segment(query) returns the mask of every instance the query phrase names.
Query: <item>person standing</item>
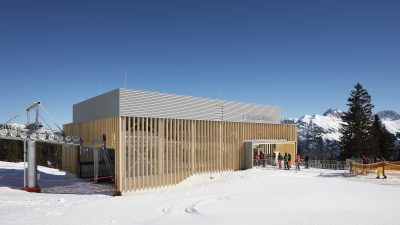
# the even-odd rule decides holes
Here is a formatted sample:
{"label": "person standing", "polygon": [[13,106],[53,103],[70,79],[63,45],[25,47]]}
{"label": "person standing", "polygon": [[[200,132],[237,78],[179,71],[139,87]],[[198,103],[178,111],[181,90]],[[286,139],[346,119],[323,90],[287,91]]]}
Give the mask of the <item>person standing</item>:
{"label": "person standing", "polygon": [[368,160],[367,156],[363,155],[362,154],[362,158],[363,164],[368,164]]}
{"label": "person standing", "polygon": [[288,170],[288,157],[287,153],[285,153],[283,159],[284,157],[284,170]]}
{"label": "person standing", "polygon": [[282,169],[282,167],[281,163],[283,158],[280,152],[278,155],[278,161],[279,169]]}
{"label": "person standing", "polygon": [[289,152],[288,157],[288,170],[292,169],[291,168],[291,158],[292,160],[291,155]]}
{"label": "person standing", "polygon": [[261,158],[262,162],[262,166],[265,167],[266,165],[266,154],[263,152],[262,151]]}
{"label": "person standing", "polygon": [[305,162],[305,168],[308,169],[309,167],[309,157],[307,153],[304,160]]}
{"label": "person standing", "polygon": [[258,150],[254,151],[254,162],[255,166],[258,166],[259,158],[258,151],[256,151]]}
{"label": "person standing", "polygon": [[382,173],[384,179],[386,179],[387,178],[385,174],[384,167],[384,160],[382,156],[382,159],[381,159],[377,157],[375,157],[375,163],[380,163],[382,162],[381,166],[377,167],[376,173],[377,175],[377,177],[375,178],[380,179],[380,174]]}
{"label": "person standing", "polygon": [[296,170],[300,171],[300,163],[301,161],[300,156],[298,153],[295,159]]}

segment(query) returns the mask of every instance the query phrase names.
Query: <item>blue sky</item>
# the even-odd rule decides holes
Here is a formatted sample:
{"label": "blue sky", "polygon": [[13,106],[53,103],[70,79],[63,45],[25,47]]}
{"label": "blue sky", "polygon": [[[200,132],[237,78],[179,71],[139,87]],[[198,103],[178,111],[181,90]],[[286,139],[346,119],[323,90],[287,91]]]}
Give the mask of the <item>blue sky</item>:
{"label": "blue sky", "polygon": [[399,92],[400,70],[400,1],[310,1],[265,1],[234,0],[192,1],[29,1],[8,0],[0,2],[0,65],[1,99],[0,124],[34,100],[41,100],[44,106],[60,124],[72,121],[72,104],[124,85],[124,74],[127,74],[126,87],[137,89],[275,105],[281,106],[284,117],[298,117],[304,114],[320,114],[330,107],[336,107],[347,110],[346,101],[355,82],[361,82],[372,95],[375,112],[386,109],[400,110]]}

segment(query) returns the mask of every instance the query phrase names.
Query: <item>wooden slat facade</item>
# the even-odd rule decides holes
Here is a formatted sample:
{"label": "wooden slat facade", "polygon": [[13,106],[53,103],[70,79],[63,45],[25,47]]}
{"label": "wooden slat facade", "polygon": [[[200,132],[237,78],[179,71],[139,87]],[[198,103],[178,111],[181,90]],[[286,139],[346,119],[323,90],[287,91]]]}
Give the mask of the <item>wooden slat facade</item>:
{"label": "wooden slat facade", "polygon": [[[279,144],[280,153],[291,152],[294,156],[297,139],[297,129],[296,125],[216,121],[191,120],[164,118],[128,117],[117,117],[64,125],[64,130],[67,135],[78,135],[82,137],[84,146],[88,146],[92,141],[102,140],[104,133],[106,138],[106,147],[115,150],[115,165],[116,185],[121,192],[125,193],[140,190],[177,184],[193,174],[243,169],[244,151],[243,141],[254,139],[285,139],[292,144]],[[77,147],[64,147],[62,156],[63,170],[77,174]],[[271,152],[271,146],[267,145],[264,150]]]}

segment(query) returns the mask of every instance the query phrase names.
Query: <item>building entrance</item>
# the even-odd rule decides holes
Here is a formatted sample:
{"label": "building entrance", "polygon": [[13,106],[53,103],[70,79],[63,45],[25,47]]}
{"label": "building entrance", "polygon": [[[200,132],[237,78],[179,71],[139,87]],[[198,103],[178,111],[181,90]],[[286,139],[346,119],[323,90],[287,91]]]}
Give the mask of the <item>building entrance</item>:
{"label": "building entrance", "polygon": [[275,165],[273,164],[277,159],[279,153],[283,155],[286,153],[291,154],[293,159],[297,152],[296,146],[296,142],[278,139],[280,140],[269,139],[271,140],[266,140],[249,140],[245,141],[244,146],[244,169],[249,169],[263,164],[263,154],[265,154],[265,160],[270,164]]}

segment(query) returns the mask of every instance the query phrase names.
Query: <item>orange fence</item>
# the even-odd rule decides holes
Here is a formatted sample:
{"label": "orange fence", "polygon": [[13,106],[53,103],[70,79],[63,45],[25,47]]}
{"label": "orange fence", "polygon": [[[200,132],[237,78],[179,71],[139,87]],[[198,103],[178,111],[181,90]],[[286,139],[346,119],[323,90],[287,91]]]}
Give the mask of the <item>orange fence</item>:
{"label": "orange fence", "polygon": [[380,177],[381,174],[386,179],[386,175],[395,176],[400,176],[400,162],[388,161],[382,161],[384,162],[380,162],[371,164],[361,164],[354,162],[350,162],[350,174],[355,175],[365,175],[376,174],[377,177]]}
{"label": "orange fence", "polygon": [[400,177],[400,162],[394,162],[388,161],[390,162],[385,162],[385,169],[386,175],[391,176],[395,176]]}

